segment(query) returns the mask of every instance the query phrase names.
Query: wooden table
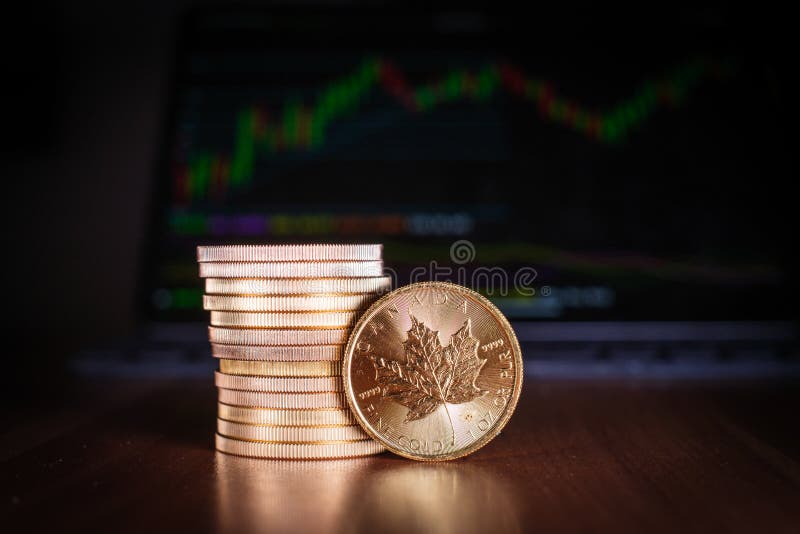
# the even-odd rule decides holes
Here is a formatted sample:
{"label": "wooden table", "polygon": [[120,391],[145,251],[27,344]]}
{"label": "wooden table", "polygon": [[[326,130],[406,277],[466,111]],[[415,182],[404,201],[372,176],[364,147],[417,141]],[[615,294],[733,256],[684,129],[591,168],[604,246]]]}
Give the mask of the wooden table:
{"label": "wooden table", "polygon": [[202,382],[122,383],[100,386],[82,384],[65,398],[43,396],[38,407],[7,412],[0,448],[3,532],[95,531],[148,533],[157,531],[436,532],[684,532],[800,532],[800,440],[797,383],[732,384],[596,383],[526,383],[518,410],[503,434],[475,455],[452,463],[422,464],[387,455],[357,460],[306,462],[274,462],[225,456],[212,450],[216,396],[210,380]]}

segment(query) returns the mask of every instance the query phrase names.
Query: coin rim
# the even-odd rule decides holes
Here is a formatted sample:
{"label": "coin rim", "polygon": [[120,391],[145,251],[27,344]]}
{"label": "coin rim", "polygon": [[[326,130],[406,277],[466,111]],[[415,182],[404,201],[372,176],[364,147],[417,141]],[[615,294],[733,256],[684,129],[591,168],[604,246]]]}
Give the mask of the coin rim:
{"label": "coin rim", "polygon": [[[215,386],[230,389],[235,389],[243,391],[291,393],[341,392],[343,389],[321,389],[337,387],[342,388],[341,376],[311,376],[293,377],[246,375],[238,375],[226,373],[214,370]],[[241,387],[248,383],[251,387]],[[306,383],[300,386],[304,382]]]}
{"label": "coin rim", "polygon": [[[291,409],[257,408],[232,405],[217,401],[217,418],[227,421],[258,426],[277,426],[299,428],[307,427],[312,428],[324,428],[334,426],[347,426],[358,425],[352,412],[348,407],[340,408]],[[334,418],[341,416],[341,422],[329,423],[311,423],[297,424],[295,418],[313,418],[321,412],[337,412]],[[236,419],[235,410],[248,415]],[[280,412],[270,414],[257,412]],[[268,419],[277,422],[263,422]]]}
{"label": "coin rim", "polygon": [[364,310],[367,304],[375,300],[377,294],[327,295],[291,295],[269,296],[223,295],[203,294],[203,310],[208,311],[215,311],[259,313],[346,312],[356,312]]}
{"label": "coin rim", "polygon": [[359,311],[295,311],[273,312],[233,311],[211,310],[209,322],[210,326],[225,328],[282,329],[346,329],[354,323],[359,314]]}
{"label": "coin rim", "polygon": [[[352,329],[343,355],[342,371],[345,398],[350,409],[355,414],[355,418],[369,436],[382,444],[390,451],[402,457],[420,461],[445,461],[457,459],[469,455],[482,448],[496,437],[507,424],[516,408],[521,392],[524,372],[523,367],[522,351],[514,330],[508,320],[496,306],[484,296],[469,288],[448,282],[417,282],[396,289],[380,298],[362,314]],[[357,404],[350,377],[352,357],[352,352],[355,347],[357,334],[375,309],[379,308],[392,297],[410,291],[425,288],[439,288],[464,293],[478,301],[509,332],[509,338],[515,351],[515,363],[519,372],[515,375],[514,392],[505,409],[491,433],[485,435],[465,448],[452,453],[435,456],[427,456],[415,455],[399,448],[372,429]]]}
{"label": "coin rim", "polygon": [[[367,439],[359,441],[342,443],[332,442],[321,444],[294,444],[259,442],[244,441],[225,437],[215,432],[215,449],[221,453],[236,456],[251,458],[297,460],[320,460],[354,458],[377,455],[385,452],[385,448],[378,450],[339,455],[333,454],[313,454],[313,452],[320,452],[313,447],[328,447],[338,454],[349,447],[357,448],[361,446],[352,444],[361,444],[369,450],[371,444],[376,444],[380,449],[380,443]],[[232,448],[239,448],[238,452],[225,451],[220,448],[221,441],[228,442],[226,445]],[[250,454],[242,452],[246,449]],[[255,451],[262,454],[253,454]],[[273,454],[280,452],[284,454]]]}
{"label": "coin rim", "polygon": [[[368,261],[341,261],[253,262],[232,261],[226,262],[210,262],[198,263],[198,271],[200,279],[213,278],[264,278],[298,280],[307,279],[369,278],[384,277],[384,260],[370,260]],[[378,271],[370,270],[378,266]]]}
{"label": "coin rim", "polygon": [[[359,424],[343,425],[311,426],[259,425],[230,421],[217,417],[217,433],[223,436],[237,440],[264,443],[315,443],[345,442],[362,441],[368,438]],[[351,427],[354,433],[361,434],[358,438],[344,438],[340,435],[336,438],[315,437],[314,439],[283,439],[273,436],[274,439],[267,439],[267,434],[272,433],[277,434],[287,434],[295,433],[294,438],[303,435],[311,435],[316,433],[333,435],[338,432],[342,434],[348,433]]]}
{"label": "coin rim", "polygon": [[[386,275],[377,277],[320,278],[287,279],[265,278],[217,278],[213,277],[205,278],[204,291],[205,295],[224,296],[306,296],[329,295],[382,295],[391,291],[392,285],[392,278]],[[278,290],[272,291],[262,291],[254,293],[231,291],[220,292],[209,291],[209,285],[222,285],[227,284],[231,286],[239,285],[243,281],[256,284],[264,283],[282,287]],[[286,288],[294,285],[309,284],[317,284],[321,286],[329,283],[338,284],[338,288],[328,289],[321,291],[298,291]],[[371,289],[362,289],[363,286],[354,289],[350,286],[361,284],[363,280],[371,280],[374,279],[383,279],[384,286]],[[342,290],[342,288],[350,290],[348,291]]]}
{"label": "coin rim", "polygon": [[[219,364],[218,372],[231,376],[287,378],[339,377],[341,377],[342,367],[341,360],[299,361],[275,361],[253,360],[244,360],[221,358],[217,360]],[[277,368],[294,369],[295,373],[299,369],[307,368],[312,369],[327,367],[330,372],[329,374],[291,374],[287,373],[271,374],[257,373],[251,372],[243,373],[231,372],[238,367],[251,369],[260,367],[269,368]],[[228,369],[223,371],[223,366]]]}
{"label": "coin rim", "polygon": [[[301,345],[235,345],[210,342],[212,357],[218,360],[223,359],[245,361],[296,362],[321,361],[332,361],[341,362],[344,355],[345,343],[333,344]],[[280,358],[287,353],[294,353],[292,358]],[[304,357],[298,357],[299,353]]]}
{"label": "coin rim", "polygon": [[[299,244],[245,244],[223,245],[197,245],[196,250],[197,263],[207,263],[231,261],[309,261],[300,258],[305,257],[336,261],[339,258],[351,261],[371,261],[362,257],[377,253],[377,259],[381,258],[383,250],[383,244],[377,243],[303,243]],[[221,255],[227,256],[273,258],[256,260],[250,259],[213,259]]]}
{"label": "coin rim", "polygon": [[[209,342],[218,344],[240,346],[261,347],[304,346],[311,347],[319,345],[332,345],[345,344],[349,336],[350,328],[271,328],[252,328],[220,327],[209,325],[207,326]],[[302,343],[296,339],[288,343],[279,343],[275,341],[281,336],[299,336],[302,332],[303,336],[329,336],[334,333],[343,334],[333,342],[329,339],[325,339],[323,343],[319,342],[308,342]],[[246,342],[251,338],[258,338],[255,343]],[[230,342],[219,341],[224,337],[228,338]],[[265,341],[263,337],[273,337]]]}
{"label": "coin rim", "polygon": [[[217,401],[234,406],[256,408],[312,410],[326,408],[347,409],[347,402],[344,392],[292,393],[243,391],[217,387],[218,393]],[[232,393],[228,394],[236,400],[223,400],[220,394],[223,390]],[[284,403],[294,398],[291,402],[305,404],[303,406],[279,404],[278,399]],[[318,399],[322,397],[335,399],[335,403],[329,403]],[[274,405],[264,405],[267,397],[275,401]],[[249,398],[251,403],[243,403],[242,398]],[[252,400],[256,398],[261,398],[260,402]],[[316,397],[318,401],[308,402]]]}

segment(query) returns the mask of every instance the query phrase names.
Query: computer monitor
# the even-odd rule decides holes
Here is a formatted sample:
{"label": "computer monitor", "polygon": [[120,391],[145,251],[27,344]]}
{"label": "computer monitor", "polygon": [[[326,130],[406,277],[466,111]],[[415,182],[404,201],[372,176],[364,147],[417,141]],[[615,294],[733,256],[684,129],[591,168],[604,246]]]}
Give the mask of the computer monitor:
{"label": "computer monitor", "polygon": [[512,320],[704,320],[781,319],[793,316],[788,288],[788,158],[773,80],[762,56],[738,44],[736,26],[677,18],[633,28],[603,27],[604,19],[545,20],[480,12],[397,12],[368,8],[300,10],[284,9],[212,9],[192,12],[182,29],[160,175],[142,305],[151,321],[202,320],[201,293],[194,251],[198,243],[383,242],[385,259],[400,285],[416,279],[451,279],[487,293]]}

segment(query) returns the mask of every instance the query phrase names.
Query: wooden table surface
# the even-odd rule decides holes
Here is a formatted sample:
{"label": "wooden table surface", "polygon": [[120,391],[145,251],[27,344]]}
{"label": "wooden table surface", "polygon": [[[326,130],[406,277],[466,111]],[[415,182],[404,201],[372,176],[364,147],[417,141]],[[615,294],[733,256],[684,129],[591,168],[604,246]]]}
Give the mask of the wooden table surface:
{"label": "wooden table surface", "polygon": [[103,386],[83,385],[65,397],[42,397],[38,407],[6,411],[0,448],[3,532],[95,531],[148,533],[157,531],[378,532],[637,532],[800,532],[800,474],[799,389],[795,383],[724,384],[604,383],[527,382],[517,412],[502,435],[474,455],[451,463],[421,464],[387,454],[353,461],[279,462],[231,457],[212,451],[216,396],[210,380],[202,382],[119,383]]}

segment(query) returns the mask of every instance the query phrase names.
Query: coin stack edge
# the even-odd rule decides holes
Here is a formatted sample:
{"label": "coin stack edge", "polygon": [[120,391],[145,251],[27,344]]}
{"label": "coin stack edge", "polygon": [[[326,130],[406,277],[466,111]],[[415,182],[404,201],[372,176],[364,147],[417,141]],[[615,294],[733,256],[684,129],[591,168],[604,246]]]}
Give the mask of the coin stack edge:
{"label": "coin stack edge", "polygon": [[218,389],[217,450],[232,455],[279,459],[317,459],[342,458],[376,454],[386,450],[362,430],[350,411],[343,393],[341,358],[351,327],[362,311],[391,288],[391,279],[382,275],[382,245],[234,245],[197,247],[201,278],[205,278],[204,308],[210,312],[209,338],[213,356],[219,360],[219,371],[215,372],[215,383]]}

